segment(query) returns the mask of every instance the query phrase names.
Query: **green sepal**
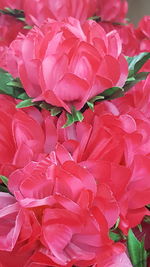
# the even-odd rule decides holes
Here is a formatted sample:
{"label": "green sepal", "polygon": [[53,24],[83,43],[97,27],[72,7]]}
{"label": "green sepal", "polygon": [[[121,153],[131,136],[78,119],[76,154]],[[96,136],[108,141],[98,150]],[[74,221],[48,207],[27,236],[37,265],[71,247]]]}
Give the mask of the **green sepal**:
{"label": "green sepal", "polygon": [[84,119],[84,118],[83,114],[79,111],[76,110],[75,107],[72,107],[72,113],[68,113],[66,114],[67,118],[66,123],[61,127],[64,128],[65,128],[71,125],[75,122],[81,121],[80,122]]}
{"label": "green sepal", "polygon": [[89,108],[93,111],[94,111],[94,104],[92,102],[88,101],[87,104]]}

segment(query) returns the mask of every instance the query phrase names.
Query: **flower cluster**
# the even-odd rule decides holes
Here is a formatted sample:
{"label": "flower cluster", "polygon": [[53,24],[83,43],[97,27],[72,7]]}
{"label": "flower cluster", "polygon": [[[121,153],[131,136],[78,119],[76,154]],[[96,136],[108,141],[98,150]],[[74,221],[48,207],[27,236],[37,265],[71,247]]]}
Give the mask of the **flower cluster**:
{"label": "flower cluster", "polygon": [[[125,19],[128,7],[127,2],[123,0],[112,1],[96,0],[45,0],[23,1],[1,0],[0,6],[0,149],[0,267],[44,267],[48,266],[57,267],[90,267],[132,267],[142,263],[149,262],[148,253],[150,249],[149,242],[150,206],[150,184],[149,180],[150,166],[150,78],[149,74],[150,68],[150,19],[147,15],[140,21],[137,29]],[[142,241],[145,236],[145,245]]]}

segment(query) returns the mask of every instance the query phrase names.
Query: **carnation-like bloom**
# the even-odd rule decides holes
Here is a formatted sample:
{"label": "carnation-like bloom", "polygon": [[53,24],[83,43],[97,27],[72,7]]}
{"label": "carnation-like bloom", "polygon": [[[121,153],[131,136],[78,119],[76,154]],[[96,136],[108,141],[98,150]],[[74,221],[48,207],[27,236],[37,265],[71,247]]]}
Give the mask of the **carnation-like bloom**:
{"label": "carnation-like bloom", "polygon": [[52,105],[62,107],[70,112],[73,105],[78,111],[83,107],[87,100],[100,93],[105,89],[115,86],[124,86],[128,71],[127,63],[121,52],[121,41],[116,31],[113,31],[108,34],[94,21],[87,21],[82,28],[79,22],[73,18],[69,18],[66,22],[58,22],[50,20],[40,28],[33,28],[26,37],[19,38],[18,42],[14,43],[13,48],[18,56],[16,56],[18,63],[19,76],[28,95],[36,100],[44,100]]}
{"label": "carnation-like bloom", "polygon": [[[150,152],[149,147],[149,135],[150,127],[149,122],[140,111],[137,110],[128,112],[128,106],[130,102],[126,105],[126,101],[123,105],[124,112],[120,112],[119,109],[124,98],[117,100],[118,104],[118,108],[112,103],[106,101],[96,105],[94,112],[88,109],[84,114],[84,121],[76,124],[65,129],[60,129],[58,133],[58,137],[61,141],[62,145],[58,145],[56,148],[56,153],[60,162],[62,162],[71,155],[75,161],[80,162],[81,166],[86,166],[95,178],[98,184],[104,183],[108,185],[113,193],[117,201],[120,208],[120,222],[119,226],[126,235],[129,229],[140,223],[144,216],[149,214],[149,210],[144,207],[149,203],[149,198],[150,188],[148,180],[149,164],[149,156]],[[63,116],[58,119],[63,125]],[[98,206],[101,207],[102,202],[104,207],[104,201],[99,203]],[[102,194],[102,189],[100,185],[100,190]],[[131,101],[132,105],[135,102]],[[147,102],[149,101],[147,96]],[[112,215],[108,217],[112,218]],[[140,99],[142,104],[142,99]]]}
{"label": "carnation-like bloom", "polygon": [[[104,263],[108,256],[102,252],[106,250],[113,251],[113,243],[108,236],[108,231],[114,224],[118,218],[119,210],[117,203],[109,187],[103,183],[97,185],[95,180],[91,173],[86,168],[79,165],[72,160],[64,162],[64,164],[58,165],[53,154],[38,163],[32,162],[22,169],[14,172],[9,179],[9,189],[13,194],[21,207],[34,213],[35,217],[41,226],[41,230],[38,237],[36,237],[36,241],[39,240],[39,246],[35,253],[42,253],[44,259],[45,257],[54,262],[54,266],[70,266],[74,265],[83,266],[88,266],[99,261],[100,254]],[[121,244],[121,254],[124,248]]]}

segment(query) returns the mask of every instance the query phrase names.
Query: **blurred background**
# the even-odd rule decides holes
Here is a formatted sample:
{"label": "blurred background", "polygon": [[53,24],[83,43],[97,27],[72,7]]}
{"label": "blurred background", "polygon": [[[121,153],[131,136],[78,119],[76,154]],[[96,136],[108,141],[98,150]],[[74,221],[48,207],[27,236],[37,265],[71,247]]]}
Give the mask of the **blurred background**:
{"label": "blurred background", "polygon": [[132,23],[133,22],[136,26],[138,22],[144,15],[150,15],[150,0],[128,0],[129,6],[128,18],[131,19]]}

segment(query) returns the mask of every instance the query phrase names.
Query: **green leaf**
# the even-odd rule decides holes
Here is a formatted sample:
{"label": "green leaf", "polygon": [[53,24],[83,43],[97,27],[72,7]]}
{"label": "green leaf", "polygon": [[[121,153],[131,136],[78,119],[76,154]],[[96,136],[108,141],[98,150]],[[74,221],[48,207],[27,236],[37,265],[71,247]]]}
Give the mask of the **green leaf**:
{"label": "green leaf", "polygon": [[150,73],[150,72],[139,72],[141,73],[137,73],[135,76],[135,80],[142,81],[140,80],[145,80]]}
{"label": "green leaf", "polygon": [[89,20],[93,20],[97,22],[101,21],[101,17],[99,16],[93,16],[87,19]]}
{"label": "green leaf", "polygon": [[24,15],[24,14],[23,10],[13,9],[7,7],[4,9],[0,9],[0,13],[4,14],[5,15],[9,15],[17,18],[18,19],[26,17]]}
{"label": "green leaf", "polygon": [[127,23],[116,22],[112,22],[113,25],[117,25],[126,26],[129,24]]}
{"label": "green leaf", "polygon": [[134,68],[134,73],[137,73],[142,67],[146,62],[149,58],[150,60],[150,52],[148,53],[141,53],[143,54],[140,60],[137,61]]}
{"label": "green leaf", "polygon": [[20,94],[18,94],[17,98],[23,100],[28,99],[30,97],[24,92]]}
{"label": "green leaf", "polygon": [[17,19],[23,22],[25,22],[25,18],[23,17],[17,17]]}
{"label": "green leaf", "polygon": [[49,104],[44,101],[42,101],[39,106],[40,108],[45,109],[49,111],[53,108],[53,106]]}
{"label": "green leaf", "polygon": [[140,72],[142,73],[137,73],[133,79],[128,78],[130,79],[128,79],[123,87],[125,92],[129,91],[134,85],[141,81],[146,79],[146,78],[149,74],[149,72]]}
{"label": "green leaf", "polygon": [[110,100],[116,98],[120,97],[124,95],[124,89],[120,87],[114,87],[107,89],[100,94],[105,97],[105,98]]}
{"label": "green leaf", "polygon": [[65,128],[71,125],[75,122],[80,121],[80,123],[83,119],[84,118],[82,113],[81,112],[76,110],[75,107],[72,107],[72,112],[71,114],[69,113],[66,114],[67,118],[66,123],[61,127],[64,128]]}
{"label": "green leaf", "polygon": [[52,109],[51,107],[51,116],[55,116],[61,113],[62,112],[62,108],[57,107],[53,107]]}
{"label": "green leaf", "polygon": [[0,192],[10,193],[7,187],[6,187],[2,185],[0,185]]}
{"label": "green leaf", "polygon": [[36,102],[32,102],[33,100],[34,99],[29,99],[31,98],[24,100],[20,102],[20,103],[15,106],[18,108],[23,108],[33,106],[37,105],[36,104]]}
{"label": "green leaf", "polygon": [[98,95],[89,100],[89,102],[94,103],[96,101],[104,100],[105,97],[101,95]]}
{"label": "green leaf", "polygon": [[9,73],[0,68],[0,92],[3,93],[3,92],[6,93],[11,93],[12,91],[12,87],[8,86],[7,84],[13,80],[12,76],[10,75],[9,74]]}
{"label": "green leaf", "polygon": [[11,75],[12,74],[10,74],[4,70],[0,68],[0,94],[4,94],[9,95],[13,97],[18,99],[22,99],[23,98],[19,98],[20,95],[24,94],[24,98],[23,99],[28,98],[29,98],[22,87],[22,86],[19,79],[18,78],[14,79]]}
{"label": "green leaf", "polygon": [[133,265],[133,266],[142,267],[146,267],[147,265],[146,266],[147,253],[144,247],[144,242],[142,241],[140,242],[135,236],[132,230],[130,229],[128,234],[127,241],[128,250],[131,261]]}
{"label": "green leaf", "polygon": [[0,175],[0,178],[7,187],[8,184],[8,178],[6,176]]}
{"label": "green leaf", "polygon": [[130,73],[129,71],[129,77],[130,77],[137,73],[142,67],[150,57],[150,53],[144,52],[146,53],[140,53],[139,55],[132,57],[126,57],[128,62],[129,69]]}
{"label": "green leaf", "polygon": [[114,241],[115,242],[117,242],[121,240],[122,239],[121,235],[120,235],[117,233],[115,233],[110,231],[109,234],[110,239]]}
{"label": "green leaf", "polygon": [[6,84],[9,86],[18,87],[19,88],[23,88],[23,87],[20,80],[17,78],[15,79],[14,79]]}

